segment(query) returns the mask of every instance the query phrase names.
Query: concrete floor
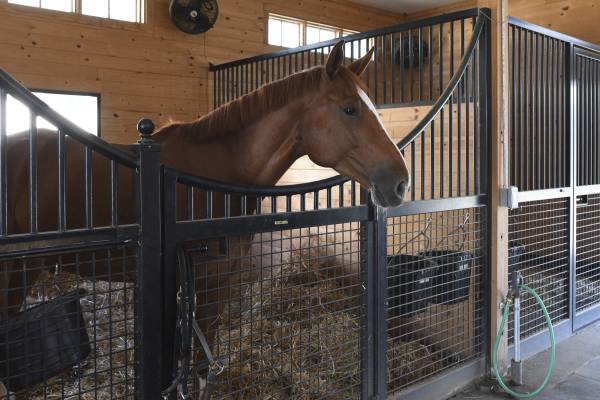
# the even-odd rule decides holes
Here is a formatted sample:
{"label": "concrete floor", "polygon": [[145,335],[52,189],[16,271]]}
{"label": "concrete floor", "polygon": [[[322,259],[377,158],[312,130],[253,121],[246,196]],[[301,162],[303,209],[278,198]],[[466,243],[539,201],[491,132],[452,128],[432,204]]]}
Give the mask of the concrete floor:
{"label": "concrete floor", "polygon": [[[546,389],[535,398],[539,400],[600,400],[600,322],[587,328],[557,345],[556,352],[556,363],[553,375]],[[535,389],[543,380],[549,360],[549,351],[544,351],[524,361],[524,381],[528,384],[515,389],[522,392]],[[490,400],[511,398],[502,392],[494,382],[487,379],[474,384],[451,398],[454,400],[465,399]]]}

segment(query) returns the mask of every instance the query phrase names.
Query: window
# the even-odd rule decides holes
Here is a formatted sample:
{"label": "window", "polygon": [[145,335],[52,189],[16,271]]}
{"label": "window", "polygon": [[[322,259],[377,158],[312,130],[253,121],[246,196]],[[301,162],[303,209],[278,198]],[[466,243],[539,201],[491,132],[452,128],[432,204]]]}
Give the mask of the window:
{"label": "window", "polygon": [[[99,104],[100,100],[98,95],[88,94],[72,94],[43,91],[34,91],[33,93],[56,111],[84,130],[95,135],[99,135]],[[9,95],[7,99],[7,135],[29,130],[29,110],[26,106]],[[55,130],[57,129],[43,118],[37,117],[37,124],[38,128],[42,128]]]}
{"label": "window", "polygon": [[[273,14],[268,14],[267,34],[268,44],[278,46],[292,48],[317,43],[358,33],[357,31],[321,24],[314,22]],[[367,52],[373,44],[373,38],[353,41],[345,44],[345,53],[347,58],[356,59],[367,53]],[[325,48],[321,50],[327,55],[329,49]]]}
{"label": "window", "polygon": [[40,8],[79,14],[117,20],[140,23],[144,22],[144,6],[145,0],[8,0],[9,3]]}

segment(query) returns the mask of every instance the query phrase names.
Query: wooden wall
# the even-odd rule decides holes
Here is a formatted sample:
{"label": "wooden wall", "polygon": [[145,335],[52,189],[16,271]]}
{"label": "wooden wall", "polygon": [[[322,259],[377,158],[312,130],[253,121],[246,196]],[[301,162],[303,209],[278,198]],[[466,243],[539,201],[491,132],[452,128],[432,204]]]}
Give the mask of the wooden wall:
{"label": "wooden wall", "polygon": [[189,121],[209,111],[209,81],[208,64],[225,62],[275,50],[265,44],[265,13],[269,11],[362,31],[392,24],[402,19],[398,15],[348,3],[342,0],[219,0],[220,16],[214,29],[205,34],[193,36],[178,31],[169,20],[167,10],[168,0],[148,0],[147,23],[140,25],[12,5],[5,0],[0,0],[0,68],[4,69],[31,88],[101,93],[102,136],[110,142],[129,143],[137,139],[135,124],[140,117],[148,116],[160,124],[172,119]]}
{"label": "wooden wall", "polygon": [[528,21],[548,28],[563,33],[597,44],[600,44],[600,2],[599,0],[509,0],[509,14],[514,17]]}

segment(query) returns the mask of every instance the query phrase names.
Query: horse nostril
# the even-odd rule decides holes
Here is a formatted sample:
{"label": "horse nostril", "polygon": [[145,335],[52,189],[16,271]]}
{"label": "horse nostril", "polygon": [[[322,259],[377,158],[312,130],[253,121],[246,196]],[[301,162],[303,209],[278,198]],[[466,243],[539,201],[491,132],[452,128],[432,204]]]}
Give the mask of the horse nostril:
{"label": "horse nostril", "polygon": [[403,181],[401,181],[398,185],[396,189],[396,194],[397,192],[398,196],[402,198],[404,196],[406,189],[406,183]]}

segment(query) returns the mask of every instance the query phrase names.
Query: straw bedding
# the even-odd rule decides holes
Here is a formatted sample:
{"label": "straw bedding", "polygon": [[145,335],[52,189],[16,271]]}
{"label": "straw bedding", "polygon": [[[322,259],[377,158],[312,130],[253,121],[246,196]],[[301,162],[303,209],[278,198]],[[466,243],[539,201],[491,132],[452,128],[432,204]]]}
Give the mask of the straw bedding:
{"label": "straw bedding", "polygon": [[80,300],[84,318],[92,350],[89,356],[79,365],[28,390],[17,394],[17,400],[77,399],[88,400],[133,399],[135,382],[134,361],[134,283],[79,280],[75,275],[64,273],[55,276],[48,273],[43,275],[27,300],[27,305],[35,305],[42,301],[79,288],[85,290],[87,294]]}
{"label": "straw bedding", "polygon": [[[343,284],[319,270],[313,249],[291,250],[289,259],[269,269],[261,281],[255,276],[240,277],[239,301],[231,302],[221,315],[213,347],[214,353],[225,360],[226,370],[219,376],[213,398],[257,399],[311,399],[322,398],[351,399],[360,397],[361,373],[361,357],[360,294],[353,290],[342,289]],[[19,393],[17,398],[34,400],[72,398],[98,400],[134,397],[134,289],[132,283],[95,282],[79,280],[72,274],[51,275],[47,274],[43,291],[39,286],[28,300],[32,303],[58,295],[78,287],[86,289],[88,293],[81,301],[92,349],[91,355],[78,366],[24,393]],[[388,362],[390,389],[403,387],[440,369],[439,362],[427,347],[415,341],[408,343],[396,340],[388,343]]]}

